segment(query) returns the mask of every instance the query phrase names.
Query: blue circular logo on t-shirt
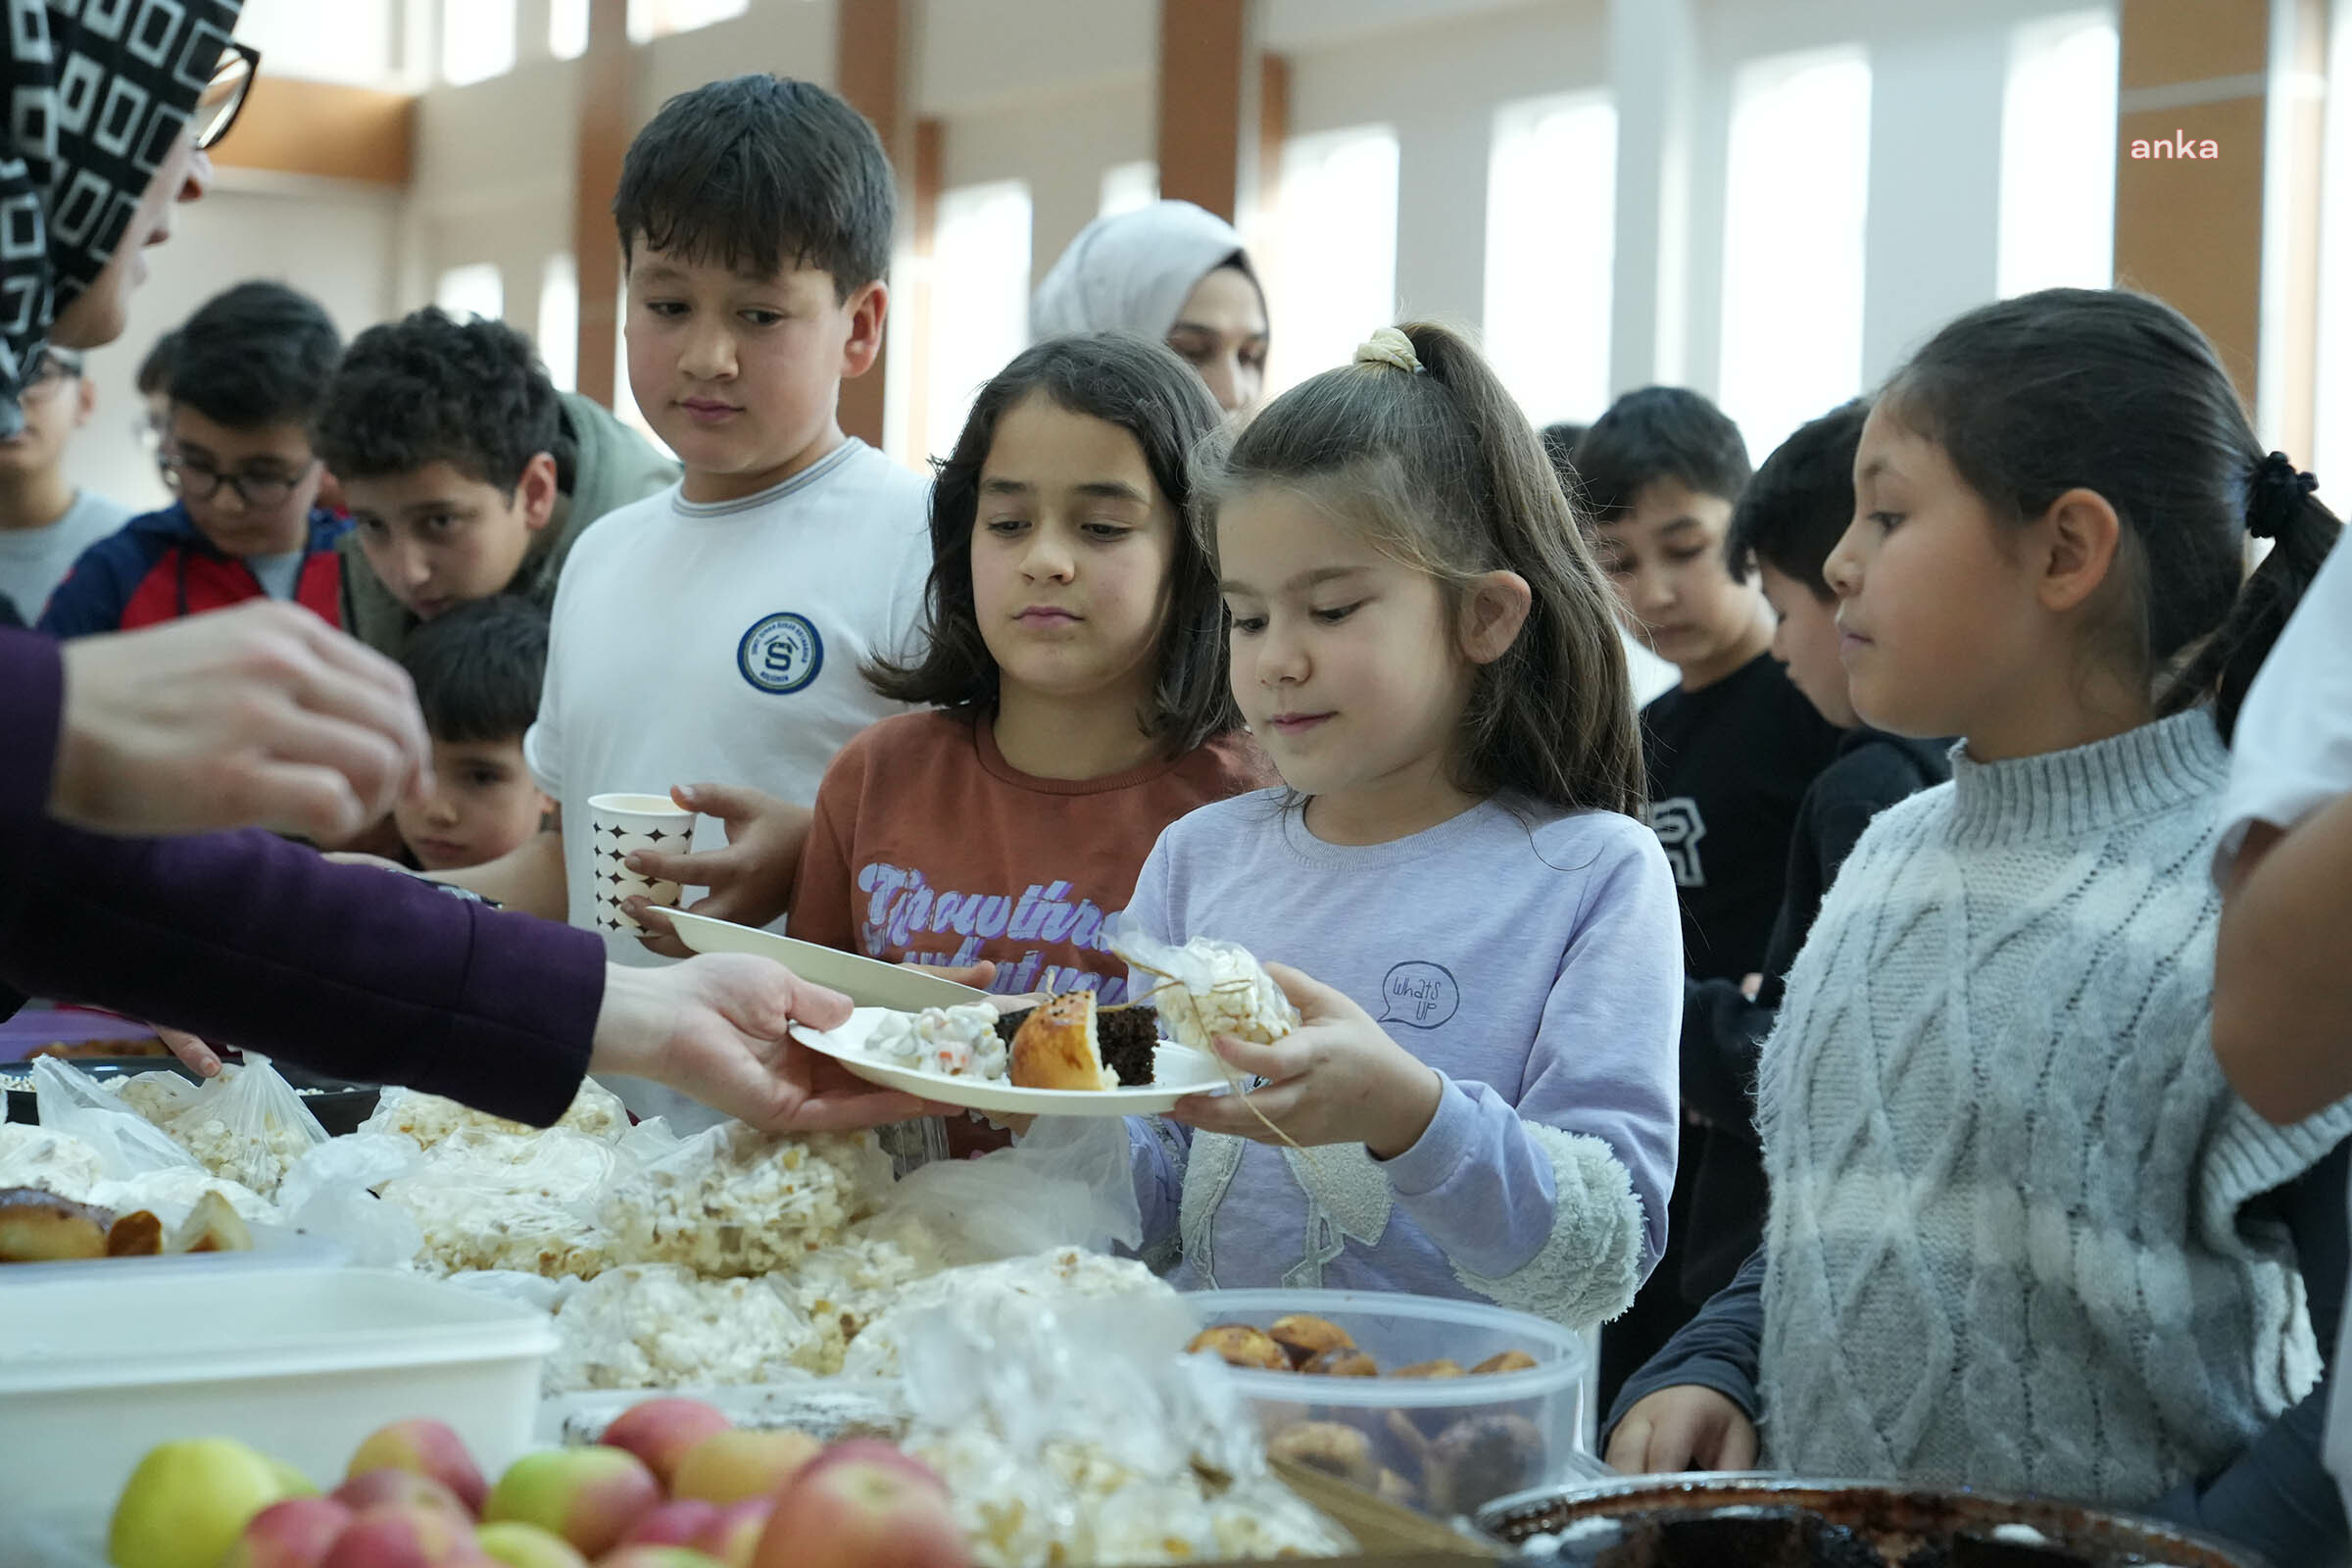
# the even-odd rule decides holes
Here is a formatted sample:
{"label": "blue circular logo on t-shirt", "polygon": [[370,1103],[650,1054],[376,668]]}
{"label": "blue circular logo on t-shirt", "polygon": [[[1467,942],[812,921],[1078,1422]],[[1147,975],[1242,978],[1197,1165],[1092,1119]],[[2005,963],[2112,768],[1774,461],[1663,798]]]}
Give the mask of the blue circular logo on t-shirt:
{"label": "blue circular logo on t-shirt", "polygon": [[824,653],[820,636],[809,618],[796,612],[777,612],[762,617],[746,632],[737,649],[739,668],[745,679],[757,689],[775,694],[790,694],[803,690],[814,680],[822,667]]}

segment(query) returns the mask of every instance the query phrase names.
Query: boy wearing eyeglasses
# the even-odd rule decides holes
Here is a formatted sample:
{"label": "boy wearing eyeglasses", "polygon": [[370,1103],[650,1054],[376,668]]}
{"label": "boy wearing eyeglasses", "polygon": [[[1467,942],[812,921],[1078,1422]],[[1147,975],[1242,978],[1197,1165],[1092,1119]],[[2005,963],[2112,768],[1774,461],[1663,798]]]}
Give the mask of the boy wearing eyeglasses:
{"label": "boy wearing eyeglasses", "polygon": [[85,551],[51,597],[37,627],[61,638],[134,628],[265,597],[295,602],[340,626],[341,568],[336,547],[349,522],[317,504],[323,475],[306,430],[342,352],[338,332],[317,302],[279,283],[248,281],[208,301],[179,330],[172,370],[166,478],[178,495],[174,506],[140,516]]}
{"label": "boy wearing eyeglasses", "polygon": [[121,528],[131,516],[130,508],[69,483],[63,471],[67,443],[91,416],[96,398],[77,352],[53,347],[45,350],[21,398],[24,425],[15,435],[0,440],[0,623],[24,625],[39,614],[51,592],[84,549]]}

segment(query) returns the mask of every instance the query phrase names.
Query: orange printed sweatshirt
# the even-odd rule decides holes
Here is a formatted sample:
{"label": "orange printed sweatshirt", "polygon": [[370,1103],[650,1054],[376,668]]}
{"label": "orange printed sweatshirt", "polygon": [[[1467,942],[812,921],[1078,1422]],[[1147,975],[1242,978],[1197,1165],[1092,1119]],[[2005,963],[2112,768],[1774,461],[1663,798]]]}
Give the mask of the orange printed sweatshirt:
{"label": "orange printed sweatshirt", "polygon": [[1010,767],[997,748],[991,719],[934,710],[894,716],[863,729],[839,753],[823,776],[792,899],[787,930],[797,938],[889,961],[960,966],[991,958],[999,965],[991,990],[1008,995],[1092,987],[1106,1004],[1125,1000],[1127,965],[1109,953],[1102,929],[1132,896],[1139,870],[1164,827],[1199,807],[1280,782],[1255,741],[1240,730],[1216,737],[1185,756],[1088,781],[1038,778]]}

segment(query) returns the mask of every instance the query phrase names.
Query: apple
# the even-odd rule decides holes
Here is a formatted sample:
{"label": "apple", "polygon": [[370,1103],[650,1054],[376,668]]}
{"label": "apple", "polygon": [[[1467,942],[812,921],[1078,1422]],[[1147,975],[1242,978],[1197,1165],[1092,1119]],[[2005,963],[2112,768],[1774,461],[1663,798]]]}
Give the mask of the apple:
{"label": "apple", "polygon": [[782,1491],[753,1559],[754,1568],[970,1568],[973,1559],[942,1480],[931,1470],[884,1442],[860,1439],[839,1444],[803,1468]]}
{"label": "apple", "polygon": [[356,1512],[382,1505],[400,1505],[442,1508],[471,1523],[475,1515],[450,1488],[434,1478],[409,1469],[386,1467],[356,1473],[329,1494]]}
{"label": "apple", "polygon": [[441,1421],[418,1418],[392,1423],[368,1437],[355,1451],[347,1471],[347,1480],[383,1467],[407,1470],[433,1478],[454,1494],[470,1515],[478,1515],[487,1494],[487,1483],[457,1432]]}
{"label": "apple", "polygon": [[678,1464],[670,1487],[674,1496],[725,1505],[772,1494],[822,1451],[822,1445],[808,1434],[792,1430],[772,1431],[729,1430],[709,1436],[688,1449]]}
{"label": "apple", "polygon": [[473,1529],[462,1512],[432,1503],[382,1503],[359,1511],[322,1559],[318,1568],[477,1568],[489,1562],[475,1543]]}
{"label": "apple", "polygon": [[482,1525],[475,1533],[476,1545],[489,1559],[508,1568],[587,1568],[587,1560],[565,1541],[536,1526],[509,1521]]}
{"label": "apple", "polygon": [[311,1496],[294,1496],[272,1504],[256,1514],[220,1562],[220,1568],[316,1568],[355,1517],[351,1509],[332,1499]]}
{"label": "apple", "polygon": [[511,1465],[491,1491],[485,1513],[489,1522],[513,1520],[536,1525],[562,1538],[585,1555],[596,1557],[616,1544],[638,1519],[662,1501],[661,1485],[643,1462],[626,1450],[599,1446],[546,1450],[523,1456]]}
{"label": "apple", "polygon": [[702,1552],[681,1546],[640,1544],[627,1546],[599,1560],[598,1568],[720,1568],[719,1564]]}
{"label": "apple", "polygon": [[673,1485],[678,1463],[693,1446],[715,1434],[729,1430],[732,1424],[718,1409],[698,1400],[672,1397],[647,1400],[627,1409],[609,1426],[600,1442],[631,1452],[641,1459],[666,1489]]}
{"label": "apple", "polygon": [[751,1568],[760,1540],[776,1505],[773,1497],[762,1497],[748,1500],[722,1509],[699,1538],[689,1544],[718,1560],[728,1568]]}
{"label": "apple", "polygon": [[232,1440],[216,1438],[170,1442],[145,1454],[123,1489],[110,1523],[108,1556],[115,1568],[215,1568],[258,1513],[288,1496],[288,1479],[275,1462]]}
{"label": "apple", "polygon": [[715,1503],[692,1499],[682,1499],[660,1504],[639,1518],[622,1539],[622,1544],[659,1544],[694,1546],[699,1544],[698,1538],[718,1521],[721,1511]]}

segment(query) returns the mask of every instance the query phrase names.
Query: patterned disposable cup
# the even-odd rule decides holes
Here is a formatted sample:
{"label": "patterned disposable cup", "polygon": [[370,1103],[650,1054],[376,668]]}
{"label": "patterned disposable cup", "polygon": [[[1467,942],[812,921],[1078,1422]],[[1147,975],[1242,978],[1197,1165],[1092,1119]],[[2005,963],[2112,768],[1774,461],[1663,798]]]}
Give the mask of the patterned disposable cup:
{"label": "patterned disposable cup", "polygon": [[639,932],[643,927],[621,907],[623,901],[642,896],[659,906],[676,906],[681,893],[678,883],[652,880],[628,868],[626,858],[641,849],[676,856],[691,848],[699,814],[679,807],[666,795],[615,793],[594,796],[589,800],[591,836],[590,874],[594,887],[594,924],[599,933]]}

